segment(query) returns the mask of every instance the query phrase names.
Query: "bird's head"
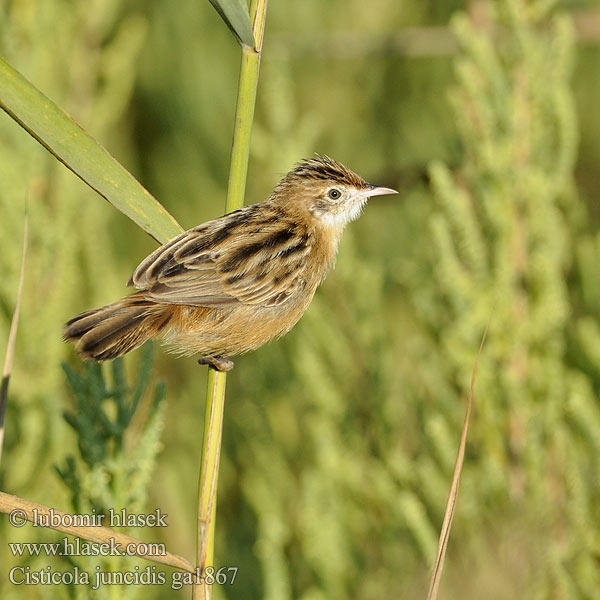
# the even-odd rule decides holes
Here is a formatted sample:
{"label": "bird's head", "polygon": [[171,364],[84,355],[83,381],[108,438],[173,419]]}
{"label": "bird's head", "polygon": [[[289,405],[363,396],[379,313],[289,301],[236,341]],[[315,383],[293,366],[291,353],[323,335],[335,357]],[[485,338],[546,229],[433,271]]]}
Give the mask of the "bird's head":
{"label": "bird's head", "polygon": [[376,186],[368,183],[361,177],[340,163],[319,154],[316,158],[303,160],[279,182],[271,197],[281,203],[286,203],[290,208],[299,209],[305,212],[321,226],[341,232],[348,223],[359,217],[368,199],[373,196],[398,193],[390,188]]}

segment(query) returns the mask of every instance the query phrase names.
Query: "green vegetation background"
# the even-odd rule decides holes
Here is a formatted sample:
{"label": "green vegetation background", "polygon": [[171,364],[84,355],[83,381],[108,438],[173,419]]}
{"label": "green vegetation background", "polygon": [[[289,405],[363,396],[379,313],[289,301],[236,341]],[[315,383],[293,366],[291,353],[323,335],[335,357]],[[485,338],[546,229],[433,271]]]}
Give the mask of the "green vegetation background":
{"label": "green vegetation background", "polygon": [[[542,2],[526,4],[539,8],[541,23],[525,22],[520,1],[497,2],[512,42],[498,55],[484,27],[490,15],[479,2],[270,0],[246,202],[260,202],[295,161],[319,151],[340,160],[372,181],[400,189],[400,196],[372,200],[363,217],[345,233],[337,265],[299,325],[286,338],[238,360],[228,385],[217,529],[217,566],[239,566],[236,586],[219,588],[218,598],[319,599],[424,597],[454,462],[468,384],[479,340],[490,314],[494,315],[481,367],[462,487],[442,587],[447,598],[595,598],[600,588],[600,271],[600,177],[600,32],[579,40],[568,18],[545,15]],[[220,215],[224,205],[240,51],[208,1],[0,0],[0,53],[95,136],[187,227]],[[60,362],[82,370],[72,350],[61,341],[61,324],[77,312],[119,298],[134,267],[156,244],[77,179],[4,115],[0,115],[0,339],[6,341],[18,279],[25,198],[30,190],[30,250],[7,420],[0,489],[59,509],[72,510],[71,495],[52,467],[76,451],[77,437],[61,415],[75,406]],[[167,400],[161,451],[154,467],[146,509],[168,513],[168,529],[136,532],[148,541],[165,541],[170,551],[193,557],[196,486],[201,442],[205,372],[191,359],[175,359],[158,350],[153,377],[166,380]],[[58,559],[12,559],[5,542],[59,540],[56,532],[13,528],[1,521],[1,593],[4,598],[86,597],[86,590],[55,587],[17,588],[6,581],[6,565],[69,567]],[[446,26],[458,10],[472,14],[452,20],[461,55],[442,29],[406,37],[407,28]],[[127,590],[127,597],[183,597],[183,593],[145,587]],[[571,1],[558,5],[565,12],[600,11],[599,2]],[[135,379],[141,352],[125,359],[126,372]]]}

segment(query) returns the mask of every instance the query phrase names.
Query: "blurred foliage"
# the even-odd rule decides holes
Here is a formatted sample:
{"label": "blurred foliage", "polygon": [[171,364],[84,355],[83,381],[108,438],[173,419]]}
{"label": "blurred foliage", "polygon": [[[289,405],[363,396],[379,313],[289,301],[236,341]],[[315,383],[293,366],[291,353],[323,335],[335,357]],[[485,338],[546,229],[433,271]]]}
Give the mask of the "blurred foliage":
{"label": "blurred foliage", "polygon": [[[316,599],[423,597],[450,482],[471,371],[482,331],[492,314],[490,333],[481,363],[464,475],[441,589],[449,598],[593,598],[599,583],[600,303],[598,203],[600,39],[575,44],[570,20],[560,10],[600,10],[599,2],[563,2],[552,12],[548,2],[498,1],[489,10],[486,3],[305,0],[296,3],[270,2],[246,201],[260,201],[295,160],[322,151],[344,162],[371,181],[399,188],[402,197],[374,199],[363,217],[346,232],[337,265],[299,325],[283,340],[238,360],[229,384],[217,523],[217,566],[239,566],[236,585],[217,589],[219,598]],[[107,0],[0,0],[0,53],[98,139],[188,228],[223,212],[240,51],[210,3]],[[30,192],[30,252],[9,402],[1,489],[67,511],[72,497],[51,467],[76,450],[78,439],[61,417],[71,397],[60,363],[66,358],[78,373],[78,360],[61,340],[61,324],[77,312],[118,298],[133,268],[155,244],[47,154],[6,116],[0,116],[1,235],[0,338],[6,340],[18,277],[24,204]],[[163,536],[169,550],[191,558],[203,412],[204,373],[193,361],[160,355],[155,371],[167,380],[170,399],[159,460],[147,503],[170,515]],[[392,42],[409,27],[447,26],[458,8],[467,11],[451,20],[460,47],[457,57],[443,52],[432,42],[430,56],[411,57]],[[54,532],[11,528],[1,519],[1,537],[11,541],[56,541]],[[28,598],[68,597],[68,589],[29,587]],[[144,587],[146,597],[182,597],[180,592]],[[141,351],[125,358],[125,371],[139,372]],[[1,579],[2,597],[21,597],[21,590]],[[0,544],[0,563],[14,562]],[[37,559],[38,568],[54,561]]]}
{"label": "blurred foliage", "polygon": [[[74,456],[69,453],[62,467],[57,467],[57,472],[72,494],[72,506],[77,513],[85,513],[93,509],[98,514],[104,514],[111,508],[126,506],[141,513],[145,501],[146,487],[158,447],[157,441],[161,427],[165,386],[162,382],[157,385],[152,403],[146,409],[143,426],[138,425],[138,439],[133,443],[125,444],[125,436],[147,387],[152,370],[152,344],[145,344],[138,381],[131,387],[126,384],[122,358],[111,362],[112,380],[111,386],[106,380],[101,366],[95,363],[85,363],[83,372],[78,372],[64,364],[67,380],[76,401],[74,411],[65,411],[64,419],[76,431],[81,462],[79,466]],[[96,485],[87,486],[80,469],[86,470],[85,480],[95,481]]]}
{"label": "blurred foliage", "polygon": [[[111,526],[110,514],[117,514],[121,522],[123,513],[137,515],[147,513],[147,493],[157,455],[160,449],[160,436],[163,428],[165,408],[165,386],[162,381],[156,385],[152,399],[140,406],[140,402],[145,395],[152,372],[152,343],[143,346],[138,380],[132,385],[127,384],[123,367],[123,359],[116,359],[110,364],[111,378],[110,382],[104,373],[109,369],[93,363],[86,363],[82,372],[76,371],[67,365],[63,365],[71,392],[75,400],[74,411],[65,411],[64,418],[76,432],[79,452],[77,457],[69,453],[56,470],[71,495],[71,510],[76,514],[104,516],[103,525]],[[76,566],[92,575],[99,568],[102,572],[119,571],[133,571],[138,560],[129,557],[63,556],[70,567]],[[122,598],[123,588],[117,585],[103,586],[95,595],[104,598]],[[121,532],[152,542],[152,530],[141,531],[124,525]],[[133,586],[127,593],[128,598],[144,595],[144,586]],[[88,589],[76,586],[75,597],[88,598]]]}
{"label": "blurred foliage", "polygon": [[[598,316],[598,303],[576,310],[572,300],[579,292],[573,279],[577,246],[588,243],[585,225],[585,208],[578,199],[572,179],[578,136],[573,100],[569,87],[573,58],[573,28],[565,15],[549,15],[546,4],[507,1],[498,3],[499,23],[496,42],[461,16],[452,22],[462,50],[456,62],[457,84],[450,97],[463,147],[463,161],[453,174],[439,162],[430,167],[437,212],[430,220],[433,244],[427,282],[417,273],[411,282],[420,320],[428,325],[431,339],[423,346],[427,356],[438,353],[442,363],[434,381],[420,369],[423,402],[435,407],[437,426],[445,435],[456,428],[456,416],[452,408],[456,393],[467,395],[474,348],[491,314],[490,335],[486,350],[486,368],[478,378],[479,402],[471,433],[470,460],[463,477],[462,497],[465,501],[456,526],[458,536],[474,527],[484,531],[497,525],[497,516],[489,510],[513,513],[537,532],[535,539],[522,544],[522,574],[511,595],[528,597],[593,598],[600,587],[598,556],[600,474],[597,456],[600,422],[596,391],[600,382],[592,370],[571,364],[566,350],[573,331],[593,333]],[[579,284],[598,281],[598,271],[586,270]],[[435,504],[424,486],[420,494],[427,508]],[[425,461],[430,461],[435,449],[425,447]],[[446,395],[440,385],[456,390]],[[598,358],[587,352],[589,364]]]}

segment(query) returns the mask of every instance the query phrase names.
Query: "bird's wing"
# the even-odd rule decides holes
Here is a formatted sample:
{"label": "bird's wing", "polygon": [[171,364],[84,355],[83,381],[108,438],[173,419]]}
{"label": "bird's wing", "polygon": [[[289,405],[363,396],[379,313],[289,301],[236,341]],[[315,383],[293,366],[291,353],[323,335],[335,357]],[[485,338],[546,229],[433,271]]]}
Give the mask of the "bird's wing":
{"label": "bird's wing", "polygon": [[306,285],[301,273],[304,260],[311,249],[312,236],[295,223],[282,218],[263,204],[250,206],[185,232],[152,253],[138,267],[128,284],[144,291],[146,297],[157,302],[206,307],[228,306],[240,303],[257,305],[274,306],[282,304]]}

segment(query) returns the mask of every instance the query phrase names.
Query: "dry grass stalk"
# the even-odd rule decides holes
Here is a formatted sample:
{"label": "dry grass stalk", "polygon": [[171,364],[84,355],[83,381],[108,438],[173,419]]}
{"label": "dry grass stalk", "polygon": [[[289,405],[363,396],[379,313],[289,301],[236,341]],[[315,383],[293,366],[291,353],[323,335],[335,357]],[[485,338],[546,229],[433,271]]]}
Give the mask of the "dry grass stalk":
{"label": "dry grass stalk", "polygon": [[23,248],[21,267],[17,291],[15,306],[12,318],[7,347],[0,390],[0,462],[1,464],[4,433],[4,426],[8,397],[8,386],[13,364],[16,338],[22,293],[24,282],[26,258],[28,239],[28,218],[26,213],[24,221]]}
{"label": "dry grass stalk", "polygon": [[[185,571],[194,572],[194,566],[186,559],[178,555],[167,552],[159,554],[147,554],[147,550],[153,547],[151,543],[145,542],[104,526],[65,525],[70,520],[77,522],[77,517],[85,518],[90,515],[73,515],[2,492],[0,492],[0,512],[11,515],[11,518],[19,521],[26,520],[35,523],[40,523],[44,526],[93,542],[101,544],[108,544],[114,547],[118,544],[120,549],[127,548],[128,552],[141,558],[170,566]],[[51,521],[57,524],[49,524]]]}
{"label": "dry grass stalk", "polygon": [[460,443],[451,486],[439,539],[438,548],[428,594],[427,600],[437,600],[439,588],[447,546],[455,510],[464,458],[469,422],[472,406],[474,393],[474,389],[480,357],[486,339],[489,326],[489,321],[483,334],[473,370],[466,412],[462,430]]}

